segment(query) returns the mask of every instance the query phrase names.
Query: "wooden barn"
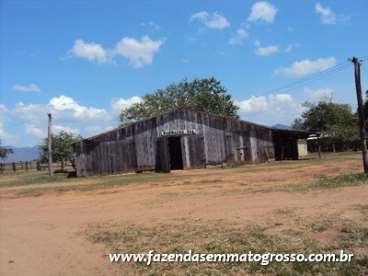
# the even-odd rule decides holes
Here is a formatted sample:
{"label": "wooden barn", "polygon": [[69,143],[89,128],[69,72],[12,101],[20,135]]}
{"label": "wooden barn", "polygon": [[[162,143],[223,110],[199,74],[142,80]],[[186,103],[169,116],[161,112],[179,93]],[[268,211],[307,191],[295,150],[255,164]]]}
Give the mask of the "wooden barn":
{"label": "wooden barn", "polygon": [[188,110],[176,110],[155,117],[133,123],[83,140],[75,144],[75,163],[77,176],[85,176],[109,174],[133,171],[155,170],[159,172],[167,172],[171,170],[195,168],[203,168],[209,165],[250,163],[265,162],[272,159],[280,160],[287,159],[298,159],[298,139],[306,138],[308,134],[304,132],[276,129],[240,120],[220,116],[207,113]]}

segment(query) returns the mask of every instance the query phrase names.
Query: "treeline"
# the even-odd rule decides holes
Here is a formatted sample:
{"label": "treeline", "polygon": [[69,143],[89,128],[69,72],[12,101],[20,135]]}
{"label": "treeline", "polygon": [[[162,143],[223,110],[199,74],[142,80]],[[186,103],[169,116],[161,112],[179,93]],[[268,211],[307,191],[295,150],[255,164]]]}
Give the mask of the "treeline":
{"label": "treeline", "polygon": [[[310,141],[309,145],[312,150],[316,148],[318,143],[321,145],[322,150],[327,151],[334,151],[357,150],[360,148],[359,123],[357,112],[353,112],[350,106],[346,104],[341,104],[326,100],[315,103],[306,102],[303,106],[308,109],[302,113],[301,117],[295,120],[293,126],[294,129],[310,131],[320,134],[320,139]],[[368,105],[366,102],[365,109],[366,114],[368,115]]]}
{"label": "treeline", "polygon": [[[120,124],[123,125],[145,118],[150,117],[179,108],[187,108],[199,111],[203,111],[228,117],[239,118],[238,107],[225,87],[217,79],[210,77],[211,78],[195,79],[191,81],[186,80],[171,84],[164,88],[156,90],[142,97],[142,101],[133,105],[126,109],[121,110],[120,117]],[[349,105],[336,103],[329,100],[325,100],[317,103],[312,103],[308,102],[304,103],[306,110],[293,124],[293,128],[303,130],[320,133],[321,137],[319,141],[322,145],[322,149],[327,150],[356,150],[360,148],[360,143],[358,129],[358,117],[356,112],[353,112]],[[63,169],[65,162],[73,162],[73,144],[83,138],[74,134],[62,131],[56,135],[52,135],[52,153],[54,162],[60,162]],[[40,160],[46,162],[48,150],[47,146],[48,142],[47,137],[40,146]],[[0,159],[4,159],[12,151],[0,145]],[[368,101],[365,104],[365,112],[367,118],[368,116]]]}

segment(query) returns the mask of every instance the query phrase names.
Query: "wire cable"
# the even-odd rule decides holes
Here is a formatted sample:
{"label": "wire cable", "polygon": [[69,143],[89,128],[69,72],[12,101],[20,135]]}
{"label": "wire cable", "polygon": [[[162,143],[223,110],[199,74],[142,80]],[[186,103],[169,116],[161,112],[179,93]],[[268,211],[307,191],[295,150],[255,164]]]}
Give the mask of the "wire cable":
{"label": "wire cable", "polygon": [[292,82],[286,85],[282,86],[278,88],[269,90],[261,94],[270,94],[284,92],[290,91],[311,82],[334,74],[342,71],[348,68],[349,64],[347,60],[346,62],[340,63],[334,66],[322,71],[313,74],[300,80]]}

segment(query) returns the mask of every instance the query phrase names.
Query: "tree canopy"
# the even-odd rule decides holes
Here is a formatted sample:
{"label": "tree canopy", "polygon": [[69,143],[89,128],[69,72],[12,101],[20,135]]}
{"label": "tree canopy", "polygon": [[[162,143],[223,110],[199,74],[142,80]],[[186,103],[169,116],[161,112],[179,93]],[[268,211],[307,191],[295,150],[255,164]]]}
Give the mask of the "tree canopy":
{"label": "tree canopy", "polygon": [[303,130],[320,132],[323,137],[327,138],[329,143],[339,143],[355,147],[359,141],[358,124],[357,116],[351,111],[351,107],[346,104],[340,104],[332,102],[322,101],[316,103],[305,103],[304,105],[307,109],[301,116],[301,118],[296,119],[294,122],[293,128]]}
{"label": "tree canopy", "polygon": [[[64,167],[66,161],[73,162],[73,143],[80,141],[82,138],[81,136],[70,133],[63,131],[59,133],[51,136],[52,138],[52,157],[54,162],[61,162],[62,170]],[[45,138],[43,142],[40,146],[41,154],[41,160],[48,160],[48,138]]]}
{"label": "tree canopy", "polygon": [[5,159],[9,154],[13,153],[13,150],[10,148],[5,147],[1,146],[1,140],[0,142],[0,159]]}
{"label": "tree canopy", "polygon": [[120,117],[121,123],[125,123],[138,120],[145,118],[150,117],[179,108],[189,108],[198,111],[204,111],[220,115],[238,118],[238,108],[233,101],[231,95],[227,94],[227,90],[223,87],[219,81],[212,77],[211,78],[199,79],[195,79],[192,81],[184,80],[178,83],[169,85],[165,88],[156,90],[152,94],[148,94],[143,97],[142,102],[135,104],[121,112]]}

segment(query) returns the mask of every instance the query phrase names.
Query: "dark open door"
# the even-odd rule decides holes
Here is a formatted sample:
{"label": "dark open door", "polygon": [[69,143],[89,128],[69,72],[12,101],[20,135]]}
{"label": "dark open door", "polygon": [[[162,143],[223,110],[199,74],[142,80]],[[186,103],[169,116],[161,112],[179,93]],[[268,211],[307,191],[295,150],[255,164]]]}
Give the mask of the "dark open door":
{"label": "dark open door", "polygon": [[225,154],[226,156],[225,161],[230,164],[231,163],[232,163],[236,160],[234,160],[233,143],[233,139],[231,134],[226,133],[225,136]]}
{"label": "dark open door", "polygon": [[183,165],[182,150],[181,140],[180,136],[176,136],[174,137],[169,137],[168,140],[169,155],[170,165],[170,169],[173,170],[181,170],[183,169]]}
{"label": "dark open door", "polygon": [[206,164],[205,152],[204,145],[204,140],[203,136],[193,135],[189,136],[188,137],[188,141],[189,151],[190,167],[193,168],[204,168]]}
{"label": "dark open door", "polygon": [[156,154],[156,171],[159,172],[170,172],[170,156],[169,151],[168,138],[166,137],[159,137],[158,139],[157,137]]}

